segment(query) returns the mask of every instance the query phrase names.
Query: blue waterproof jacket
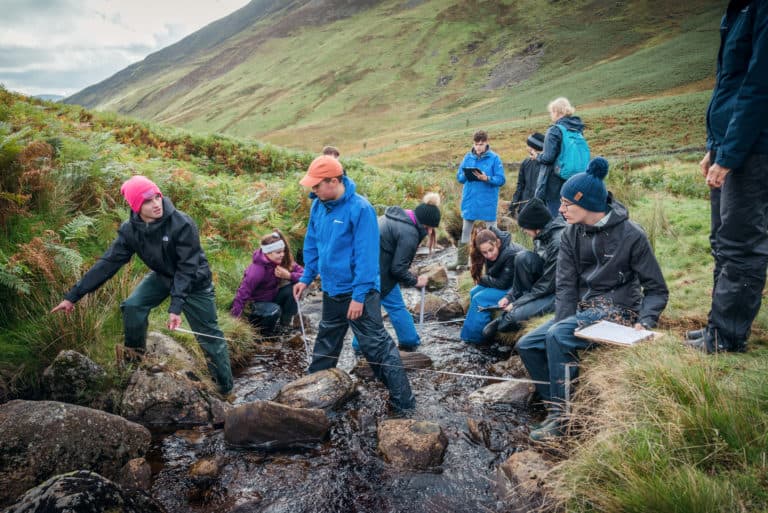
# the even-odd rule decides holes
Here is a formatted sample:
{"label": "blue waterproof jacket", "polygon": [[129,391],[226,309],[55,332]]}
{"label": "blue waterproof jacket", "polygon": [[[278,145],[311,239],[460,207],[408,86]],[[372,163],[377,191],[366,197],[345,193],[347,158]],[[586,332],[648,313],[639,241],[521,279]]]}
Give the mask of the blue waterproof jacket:
{"label": "blue waterproof jacket", "polygon": [[305,266],[300,282],[310,284],[319,273],[322,283],[322,289],[331,296],[336,296],[351,293],[353,300],[363,303],[368,292],[372,290],[380,290],[379,261],[379,231],[376,213],[371,204],[363,197],[355,192],[356,188],[355,183],[345,175],[342,180],[346,190],[340,199],[322,201],[312,192],[309,198],[313,198],[303,251]]}
{"label": "blue waterproof jacket", "polygon": [[[504,169],[500,157],[489,149],[478,157],[473,148],[464,158],[457,172],[457,182],[464,184],[462,195],[461,212],[463,219],[469,220],[496,221],[499,190],[505,183]],[[489,182],[473,181],[468,181],[462,169],[463,167],[478,168],[489,177]]]}
{"label": "blue waterproof jacket", "polygon": [[740,168],[749,154],[768,154],[768,1],[731,1],[720,25],[721,43],[717,61],[716,83],[707,111],[707,149],[714,152],[713,161],[721,166],[732,169]]}

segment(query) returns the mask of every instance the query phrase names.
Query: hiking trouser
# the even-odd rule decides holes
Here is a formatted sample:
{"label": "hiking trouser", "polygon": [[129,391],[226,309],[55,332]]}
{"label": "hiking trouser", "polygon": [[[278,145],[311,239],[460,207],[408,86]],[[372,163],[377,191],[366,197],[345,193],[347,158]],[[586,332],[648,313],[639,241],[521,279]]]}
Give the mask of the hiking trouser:
{"label": "hiking trouser", "polygon": [[[460,242],[462,244],[468,244],[471,239],[471,235],[474,224],[477,220],[471,220],[463,219],[462,232]],[[494,219],[494,221],[484,221],[486,225],[486,228],[497,227],[497,223]]]}
{"label": "hiking trouser", "polygon": [[[385,296],[381,298],[381,305],[387,313],[390,321],[395,331],[399,345],[404,346],[418,346],[420,343],[420,336],[416,330],[412,314],[408,311],[402,296],[401,289],[397,283],[392,290]],[[352,346],[355,351],[359,351],[359,343],[356,336],[352,339]]]}
{"label": "hiking trouser", "polygon": [[294,316],[297,312],[298,308],[292,294],[292,285],[287,285],[280,288],[274,300],[270,302],[252,302],[248,319],[250,324],[259,328],[266,333],[273,333],[279,320],[283,326],[288,326]]}
{"label": "hiking trouser", "polygon": [[322,319],[319,325],[313,352],[313,359],[308,369],[310,373],[335,367],[342,349],[344,338],[350,326],[359,343],[360,349],[368,362],[376,378],[381,380],[389,389],[391,406],[399,411],[415,408],[415,398],[413,394],[398,351],[392,339],[384,327],[381,314],[381,307],[378,290],[371,290],[366,296],[362,315],[357,319],[351,320],[346,317],[351,300],[351,294],[342,294],[337,296],[323,295]]}
{"label": "hiking trouser", "polygon": [[[577,326],[576,316],[571,316],[557,323],[553,320],[546,322],[521,338],[516,345],[516,349],[532,379],[536,381],[550,382],[547,384],[536,384],[536,389],[542,400],[550,402],[549,408],[554,410],[561,409],[566,397],[565,385],[566,369],[565,364],[579,362],[578,351],[587,349],[593,344],[589,341],[575,336],[574,332]],[[569,368],[571,383],[578,375],[578,367],[574,365]]]}
{"label": "hiking trouser", "polygon": [[482,331],[485,326],[491,319],[491,310],[478,311],[478,306],[487,307],[496,305],[506,294],[505,290],[498,289],[476,285],[470,292],[470,304],[468,310],[460,335],[461,340],[472,343],[479,343],[483,341]]}
{"label": "hiking trouser", "polygon": [[[218,326],[213,283],[203,289],[190,292],[183,305],[182,311],[192,330],[204,334],[195,336],[205,355],[209,372],[222,393],[227,393],[232,389],[233,381],[227,344],[221,331]],[[145,352],[149,313],[151,309],[161,304],[170,295],[170,288],[153,272],[149,272],[121,306],[123,318],[126,347],[141,352]]]}
{"label": "hiking trouser", "polygon": [[[515,274],[511,291],[513,298],[517,299],[528,293],[543,274],[544,260],[533,252],[525,250],[519,252],[515,257]],[[552,294],[536,299],[515,307],[512,311],[503,313],[499,322],[498,331],[505,332],[521,330],[521,323],[535,317],[554,312],[555,294]]]}
{"label": "hiking trouser", "polygon": [[742,167],[731,171],[726,177],[720,191],[712,191],[711,201],[712,211],[712,231],[710,237],[715,263],[715,272],[711,311],[708,320],[708,328],[726,348],[737,349],[744,346],[749,336],[752,324],[760,308],[768,263],[768,165],[768,155],[753,154],[747,157]]}

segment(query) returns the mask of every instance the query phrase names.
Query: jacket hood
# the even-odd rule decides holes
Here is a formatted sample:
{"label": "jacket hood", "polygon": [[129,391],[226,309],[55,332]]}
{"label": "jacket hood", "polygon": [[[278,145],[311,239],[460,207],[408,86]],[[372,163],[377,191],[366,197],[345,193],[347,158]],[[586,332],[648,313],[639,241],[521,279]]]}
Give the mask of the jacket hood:
{"label": "jacket hood", "polygon": [[501,240],[501,245],[498,252],[502,251],[510,245],[512,238],[510,232],[504,231],[494,228],[490,228],[497,236]]}
{"label": "jacket hood", "polygon": [[628,209],[618,201],[614,199],[610,191],[608,194],[607,201],[608,209],[605,213],[610,213],[610,217],[605,225],[601,226],[597,226],[583,225],[586,232],[599,232],[613,227],[629,219]]}
{"label": "jacket hood", "polygon": [[560,124],[564,125],[567,129],[576,131],[583,132],[584,128],[584,124],[579,116],[565,116],[556,121],[556,124]]}
{"label": "jacket hood", "polygon": [[404,223],[409,226],[416,228],[419,234],[419,240],[423,239],[427,234],[426,228],[416,219],[416,224],[403,208],[398,206],[390,206],[385,209],[384,216],[391,220]]}
{"label": "jacket hood", "polygon": [[[333,200],[321,201],[327,208],[331,208],[339,203],[344,201],[354,195],[356,191],[356,186],[355,182],[351,180],[348,176],[344,175],[342,178],[342,182],[345,187],[345,192],[340,198]],[[319,199],[317,195],[313,192],[310,192],[308,196],[311,199]]]}
{"label": "jacket hood", "polygon": [[487,149],[481,154],[483,155],[478,155],[475,150],[474,145],[471,150],[471,154],[478,158],[484,158],[492,154],[490,144],[487,144]]}
{"label": "jacket hood", "polygon": [[253,252],[252,261],[254,264],[269,265],[274,266],[276,265],[266,256],[260,248]]}
{"label": "jacket hood", "polygon": [[142,219],[138,213],[131,211],[129,220],[133,223],[139,223],[139,224],[153,227],[158,226],[162,226],[176,211],[175,207],[169,198],[164,197],[162,198],[163,210],[163,214],[161,218],[152,223],[147,223]]}
{"label": "jacket hood", "polygon": [[554,233],[565,228],[567,224],[563,218],[559,215],[547,223],[536,238],[542,242],[546,242],[552,237]]}

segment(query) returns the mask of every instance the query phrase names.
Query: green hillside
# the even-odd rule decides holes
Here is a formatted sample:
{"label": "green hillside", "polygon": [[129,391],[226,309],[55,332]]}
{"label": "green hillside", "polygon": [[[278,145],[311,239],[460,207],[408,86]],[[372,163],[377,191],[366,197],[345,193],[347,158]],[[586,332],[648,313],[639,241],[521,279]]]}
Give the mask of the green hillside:
{"label": "green hillside", "polygon": [[[273,142],[284,146],[312,152],[329,143],[340,145],[348,155],[379,155],[377,163],[388,165],[440,164],[463,152],[468,135],[479,126],[500,131],[496,147],[510,160],[521,154],[517,140],[526,130],[546,128],[545,106],[553,97],[565,95],[578,107],[589,129],[612,121],[612,115],[603,116],[601,110],[611,104],[633,104],[661,95],[673,97],[671,103],[688,105],[701,116],[707,96],[689,94],[710,89],[722,2],[700,0],[672,5],[667,2],[565,1],[504,1],[450,0],[354,2],[354,8],[339,0],[320,3],[298,1],[279,7],[276,2],[254,0],[243,9],[75,96],[67,101],[205,132],[218,132]],[[402,148],[421,141],[436,147],[432,159]],[[703,138],[701,123],[685,124],[689,144],[699,144]],[[637,153],[636,148],[612,146],[605,148],[623,154]],[[665,123],[662,112],[647,121]],[[675,150],[674,140],[656,150]],[[633,139],[643,139],[641,130]]]}

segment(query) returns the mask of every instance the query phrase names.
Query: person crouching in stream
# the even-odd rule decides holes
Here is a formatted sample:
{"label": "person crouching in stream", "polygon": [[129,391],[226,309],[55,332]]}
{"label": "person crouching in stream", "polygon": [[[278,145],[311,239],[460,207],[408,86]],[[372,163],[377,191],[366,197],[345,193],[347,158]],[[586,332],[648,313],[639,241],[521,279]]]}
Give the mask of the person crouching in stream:
{"label": "person crouching in stream", "polygon": [[345,336],[350,326],[358,341],[362,352],[373,372],[389,389],[391,407],[398,414],[415,408],[415,400],[396,345],[384,327],[381,313],[379,259],[379,229],[375,210],[365,198],[355,192],[357,186],[348,176],[344,176],[341,164],[331,156],[321,156],[314,159],[299,184],[312,189],[309,197],[313,199],[304,244],[305,271],[293,290],[294,298],[300,302],[303,291],[319,274],[323,292],[322,312],[308,373],[336,367]]}
{"label": "person crouching in stream", "polygon": [[482,308],[495,307],[513,285],[515,270],[515,258],[518,253],[525,250],[522,246],[512,242],[510,234],[492,227],[488,229],[483,229],[476,233],[470,247],[470,273],[476,285],[470,292],[470,305],[460,335],[461,340],[470,343],[480,343],[487,342],[482,335],[483,329],[491,319],[491,312]]}
{"label": "person crouching in stream", "polygon": [[[516,349],[532,379],[549,383],[536,385],[537,392],[548,407],[548,415],[544,422],[530,433],[530,438],[535,441],[563,435],[566,391],[566,365],[579,362],[578,351],[592,349],[593,342],[574,335],[576,329],[601,320],[608,320],[641,329],[654,328],[667,303],[669,292],[647,236],[640,226],[630,220],[626,207],[614,199],[607,191],[603,181],[608,172],[608,161],[598,156],[590,162],[586,172],[573,175],[562,187],[560,212],[568,225],[563,232],[557,262],[555,317],[524,336],[517,342]],[[578,367],[572,364],[568,369],[572,383],[578,373]]]}
{"label": "person crouching in stream", "polygon": [[[430,249],[434,246],[435,230],[440,223],[441,213],[439,208],[440,196],[433,192],[425,195],[421,203],[413,210],[406,210],[398,206],[388,207],[383,215],[378,218],[380,237],[380,251],[379,260],[381,276],[381,304],[387,313],[397,336],[399,349],[405,351],[414,351],[420,344],[421,340],[414,323],[413,317],[406,306],[401,293],[400,285],[422,289],[427,286],[428,276],[417,276],[410,272],[410,267],[416,254],[418,246],[425,237],[430,236]],[[355,336],[351,344],[356,353],[360,352],[358,340]]]}
{"label": "person crouching in stream", "polygon": [[239,318],[245,309],[249,323],[260,329],[261,333],[268,336],[276,333],[278,321],[283,332],[291,328],[293,317],[297,312],[297,305],[292,293],[292,286],[300,279],[304,269],[293,261],[292,255],[288,242],[278,229],[262,238],[260,248],[253,253],[252,262],[245,270],[243,278],[235,296],[230,312],[233,317]]}

